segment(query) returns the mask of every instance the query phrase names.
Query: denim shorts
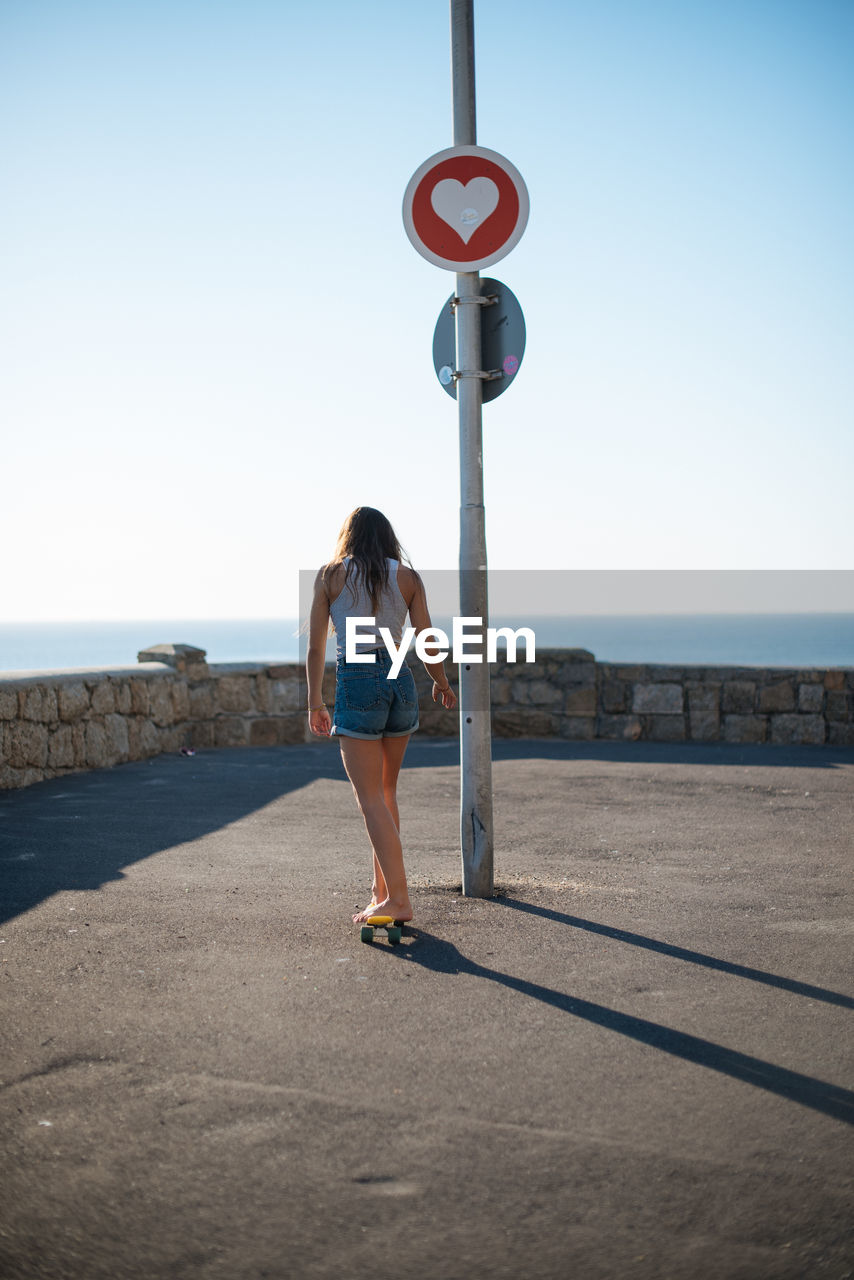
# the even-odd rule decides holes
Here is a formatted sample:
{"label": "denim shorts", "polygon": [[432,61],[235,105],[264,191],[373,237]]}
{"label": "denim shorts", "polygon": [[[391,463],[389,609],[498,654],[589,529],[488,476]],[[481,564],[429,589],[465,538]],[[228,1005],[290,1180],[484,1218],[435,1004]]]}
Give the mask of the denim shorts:
{"label": "denim shorts", "polygon": [[386,648],[375,650],[376,661],[372,663],[349,663],[339,656],[336,672],[336,693],[331,734],[369,740],[409,735],[417,729],[419,722],[417,693],[413,676],[405,662],[396,679],[387,679],[392,659]]}

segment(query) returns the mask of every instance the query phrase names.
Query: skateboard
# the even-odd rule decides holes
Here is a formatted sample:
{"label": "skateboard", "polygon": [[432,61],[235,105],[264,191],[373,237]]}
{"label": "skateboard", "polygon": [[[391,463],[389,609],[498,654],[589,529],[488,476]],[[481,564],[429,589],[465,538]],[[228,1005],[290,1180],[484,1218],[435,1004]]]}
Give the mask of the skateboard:
{"label": "skateboard", "polygon": [[395,921],[393,917],[380,915],[369,917],[368,921],[361,926],[360,937],[362,942],[370,943],[374,941],[375,932],[380,931],[386,934],[389,944],[393,946],[400,944],[402,936],[402,922]]}

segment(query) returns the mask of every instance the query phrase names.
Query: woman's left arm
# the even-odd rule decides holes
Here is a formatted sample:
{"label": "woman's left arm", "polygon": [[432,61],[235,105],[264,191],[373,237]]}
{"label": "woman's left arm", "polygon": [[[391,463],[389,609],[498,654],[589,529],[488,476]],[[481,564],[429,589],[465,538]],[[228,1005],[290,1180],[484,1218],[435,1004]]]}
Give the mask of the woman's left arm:
{"label": "woman's left arm", "polygon": [[306,662],[306,669],[308,688],[308,712],[311,731],[318,736],[330,736],[331,717],[324,703],[322,690],[329,621],[329,601],[321,570],[316,577],[309,624],[309,637]]}

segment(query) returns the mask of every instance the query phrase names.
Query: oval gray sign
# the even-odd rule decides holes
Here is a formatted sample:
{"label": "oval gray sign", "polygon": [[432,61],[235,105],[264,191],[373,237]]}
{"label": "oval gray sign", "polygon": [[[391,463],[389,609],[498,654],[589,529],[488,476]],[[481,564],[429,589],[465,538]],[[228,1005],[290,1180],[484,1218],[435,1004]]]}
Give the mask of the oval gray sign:
{"label": "oval gray sign", "polygon": [[[524,319],[520,305],[511,290],[499,281],[485,277],[480,280],[480,295],[495,300],[481,307],[482,358],[481,371],[494,375],[482,383],[482,398],[484,403],[494,399],[510,386],[518,371],[524,354],[526,336]],[[454,298],[453,293],[443,307],[435,328],[433,342],[433,363],[439,381],[449,395],[456,399],[456,347],[455,316],[452,306]]]}

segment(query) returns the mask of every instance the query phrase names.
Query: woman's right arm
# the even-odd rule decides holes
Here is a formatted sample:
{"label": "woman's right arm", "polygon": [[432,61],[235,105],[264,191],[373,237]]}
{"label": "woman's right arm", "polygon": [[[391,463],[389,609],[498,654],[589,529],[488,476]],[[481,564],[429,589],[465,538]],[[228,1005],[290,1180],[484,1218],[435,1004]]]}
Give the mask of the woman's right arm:
{"label": "woman's right arm", "polygon": [[315,579],[314,592],[309,621],[309,637],[306,664],[309,722],[312,733],[318,736],[330,736],[331,717],[324,703],[322,690],[329,623],[329,600],[323,580],[323,569]]}

